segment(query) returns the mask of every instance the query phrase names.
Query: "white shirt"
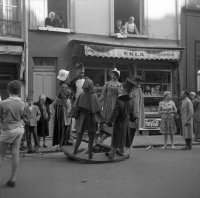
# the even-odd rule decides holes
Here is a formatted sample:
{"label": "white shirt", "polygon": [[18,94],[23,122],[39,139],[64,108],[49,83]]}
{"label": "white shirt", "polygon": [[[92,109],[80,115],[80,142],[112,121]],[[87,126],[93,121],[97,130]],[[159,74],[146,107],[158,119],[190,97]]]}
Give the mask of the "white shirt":
{"label": "white shirt", "polygon": [[82,79],[78,79],[76,82],[76,89],[75,98],[77,99],[79,96],[83,91],[82,87],[85,81],[85,80],[83,77]]}

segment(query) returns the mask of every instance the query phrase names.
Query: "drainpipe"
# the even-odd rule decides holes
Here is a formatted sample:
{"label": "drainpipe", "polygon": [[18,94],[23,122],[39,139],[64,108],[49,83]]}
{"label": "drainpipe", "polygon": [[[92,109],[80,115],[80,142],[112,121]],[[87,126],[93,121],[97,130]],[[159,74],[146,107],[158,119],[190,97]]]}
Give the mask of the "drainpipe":
{"label": "drainpipe", "polygon": [[28,4],[29,6],[29,2],[28,0],[24,0],[25,6],[25,22],[24,20],[25,24],[25,94],[27,97],[28,93],[28,84],[29,86],[28,81],[28,14],[29,8]]}

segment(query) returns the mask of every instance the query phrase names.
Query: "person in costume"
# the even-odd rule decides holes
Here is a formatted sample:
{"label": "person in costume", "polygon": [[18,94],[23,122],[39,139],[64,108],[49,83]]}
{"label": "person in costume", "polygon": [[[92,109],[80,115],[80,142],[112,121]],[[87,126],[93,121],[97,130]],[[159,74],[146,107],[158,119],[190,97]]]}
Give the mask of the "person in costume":
{"label": "person in costume", "polygon": [[112,159],[115,157],[116,151],[121,155],[124,155],[125,150],[124,149],[127,145],[128,140],[127,137],[130,137],[129,119],[132,123],[136,118],[134,116],[134,106],[132,101],[130,95],[132,89],[135,85],[135,82],[133,81],[129,78],[127,78],[123,84],[123,90],[122,88],[121,93],[118,97],[111,115],[110,119],[107,123],[108,127],[113,125],[113,131],[111,145],[111,150],[109,153],[105,153],[108,158]]}
{"label": "person in costume", "polygon": [[72,96],[73,94],[72,101],[72,107],[71,114],[72,118],[71,131],[75,131],[75,126],[76,122],[74,116],[75,109],[74,106],[75,102],[78,98],[81,93],[83,92],[83,88],[82,87],[84,83],[85,79],[86,78],[84,74],[85,72],[84,65],[81,63],[77,63],[76,65],[77,73],[75,77],[71,80],[69,85],[72,91]]}
{"label": "person in costume", "polygon": [[48,97],[47,97],[43,94],[42,93],[39,97],[39,101],[34,103],[34,105],[38,106],[39,109],[41,113],[41,116],[38,122],[37,127],[38,143],[40,147],[40,140],[42,136],[43,138],[43,147],[45,148],[47,147],[46,142],[46,137],[49,136],[49,122],[51,118],[50,106],[53,102],[53,100]]}
{"label": "person in costume", "polygon": [[65,70],[61,69],[63,70],[60,70],[58,75],[57,78],[59,81],[59,88],[56,95],[54,107],[55,107],[54,125],[53,138],[53,142],[52,144],[53,146],[58,145],[61,147],[63,145],[72,145],[74,140],[70,139],[70,129],[71,119],[69,115],[69,114],[71,110],[71,100],[70,102],[71,91],[68,85],[69,77],[69,71]]}
{"label": "person in costume", "polygon": [[87,78],[84,83],[83,86],[83,93],[81,93],[75,104],[76,112],[75,119],[76,117],[76,126],[75,126],[77,133],[77,138],[73,154],[76,155],[82,139],[83,134],[87,131],[89,136],[88,151],[89,156],[87,157],[92,160],[93,154],[92,152],[93,144],[97,128],[97,122],[99,122],[101,118],[101,107],[98,99],[96,94],[95,94],[93,82],[91,79]]}
{"label": "person in costume", "polygon": [[107,82],[106,83],[103,88],[102,91],[101,95],[99,99],[103,104],[103,114],[104,122],[106,123],[109,121],[112,111],[113,110],[118,97],[119,93],[120,90],[122,85],[121,84],[118,80],[120,76],[120,71],[115,68],[114,69],[110,71],[110,76],[111,80]]}

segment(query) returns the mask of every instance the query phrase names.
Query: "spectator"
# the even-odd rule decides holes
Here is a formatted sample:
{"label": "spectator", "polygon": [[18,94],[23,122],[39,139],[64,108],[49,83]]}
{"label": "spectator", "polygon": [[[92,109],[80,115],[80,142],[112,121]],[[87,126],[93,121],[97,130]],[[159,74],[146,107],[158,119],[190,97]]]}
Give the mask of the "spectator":
{"label": "spectator", "polygon": [[190,97],[189,98],[192,102],[193,103],[196,98],[196,93],[194,92],[190,92]]}
{"label": "spectator", "polygon": [[[16,178],[16,174],[18,170],[19,166],[19,154],[20,142],[24,132],[24,128],[22,122],[22,118],[24,110],[25,105],[19,97],[20,92],[21,90],[21,86],[19,81],[15,80],[8,83],[7,87],[8,95],[9,93],[9,98],[5,100],[0,103],[0,119],[2,122],[2,127],[0,135],[0,175],[2,172],[2,165],[3,159],[9,144],[11,145],[12,153],[12,169],[10,177],[7,183],[8,188],[9,187],[15,187]],[[0,176],[1,179],[3,177],[1,176]]]}
{"label": "spectator", "polygon": [[193,109],[193,105],[190,99],[189,98],[189,93],[186,89],[186,91],[182,91],[181,94],[182,103],[181,106],[181,121],[182,125],[183,137],[185,140],[186,144],[184,148],[181,149],[185,150],[189,150],[192,149],[192,141],[193,123],[193,116],[194,112]]}
{"label": "spectator", "polygon": [[45,20],[45,27],[55,27],[56,25],[56,23],[55,12],[50,12],[49,15]]}
{"label": "spectator", "polygon": [[115,33],[121,33],[122,29],[122,20],[121,19],[117,19],[115,27]]}
{"label": "spectator", "polygon": [[125,23],[126,28],[126,32],[129,34],[139,34],[139,32],[135,23],[134,22],[134,18],[132,15],[129,19],[129,21]]}
{"label": "spectator", "polygon": [[46,142],[46,138],[49,134],[49,123],[51,116],[49,105],[53,102],[53,100],[47,97],[43,94],[42,93],[39,97],[39,101],[33,104],[37,106],[38,106],[39,109],[41,113],[41,116],[38,122],[37,126],[38,142],[40,147],[40,140],[42,136],[43,138],[43,147],[45,148],[47,147]]}
{"label": "spectator", "polygon": [[194,111],[194,128],[195,134],[194,132],[195,136],[195,141],[200,142],[200,91],[198,91],[197,94],[196,98],[193,103]]}
{"label": "spectator", "polygon": [[26,99],[28,104],[25,108],[24,112],[23,119],[25,123],[25,129],[27,140],[28,153],[30,153],[34,152],[33,148],[32,150],[31,135],[33,135],[35,145],[35,152],[36,150],[37,151],[39,146],[38,142],[37,131],[37,123],[40,119],[41,114],[39,109],[38,106],[34,105],[33,106],[33,101],[32,97],[28,96]]}
{"label": "spectator", "polygon": [[65,22],[64,24],[63,18],[61,13],[57,13],[56,16],[56,27],[63,28],[65,27]]}
{"label": "spectator", "polygon": [[165,91],[163,95],[163,99],[165,99],[159,103],[158,111],[161,116],[160,133],[162,133],[164,136],[164,145],[162,148],[166,149],[167,147],[168,134],[169,136],[170,134],[171,144],[171,148],[174,149],[175,147],[173,142],[174,136],[174,135],[177,131],[176,130],[176,125],[174,117],[176,112],[177,114],[177,109],[174,102],[171,99],[171,94],[169,91]]}

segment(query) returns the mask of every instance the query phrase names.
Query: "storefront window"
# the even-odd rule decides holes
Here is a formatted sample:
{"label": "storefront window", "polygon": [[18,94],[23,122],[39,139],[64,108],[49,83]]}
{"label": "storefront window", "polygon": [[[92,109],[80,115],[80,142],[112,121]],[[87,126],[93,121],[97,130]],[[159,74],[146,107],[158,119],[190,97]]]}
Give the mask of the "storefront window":
{"label": "storefront window", "polygon": [[20,6],[21,8],[20,1],[21,0],[0,0],[0,35],[6,36],[17,37],[21,37],[21,11]]}

